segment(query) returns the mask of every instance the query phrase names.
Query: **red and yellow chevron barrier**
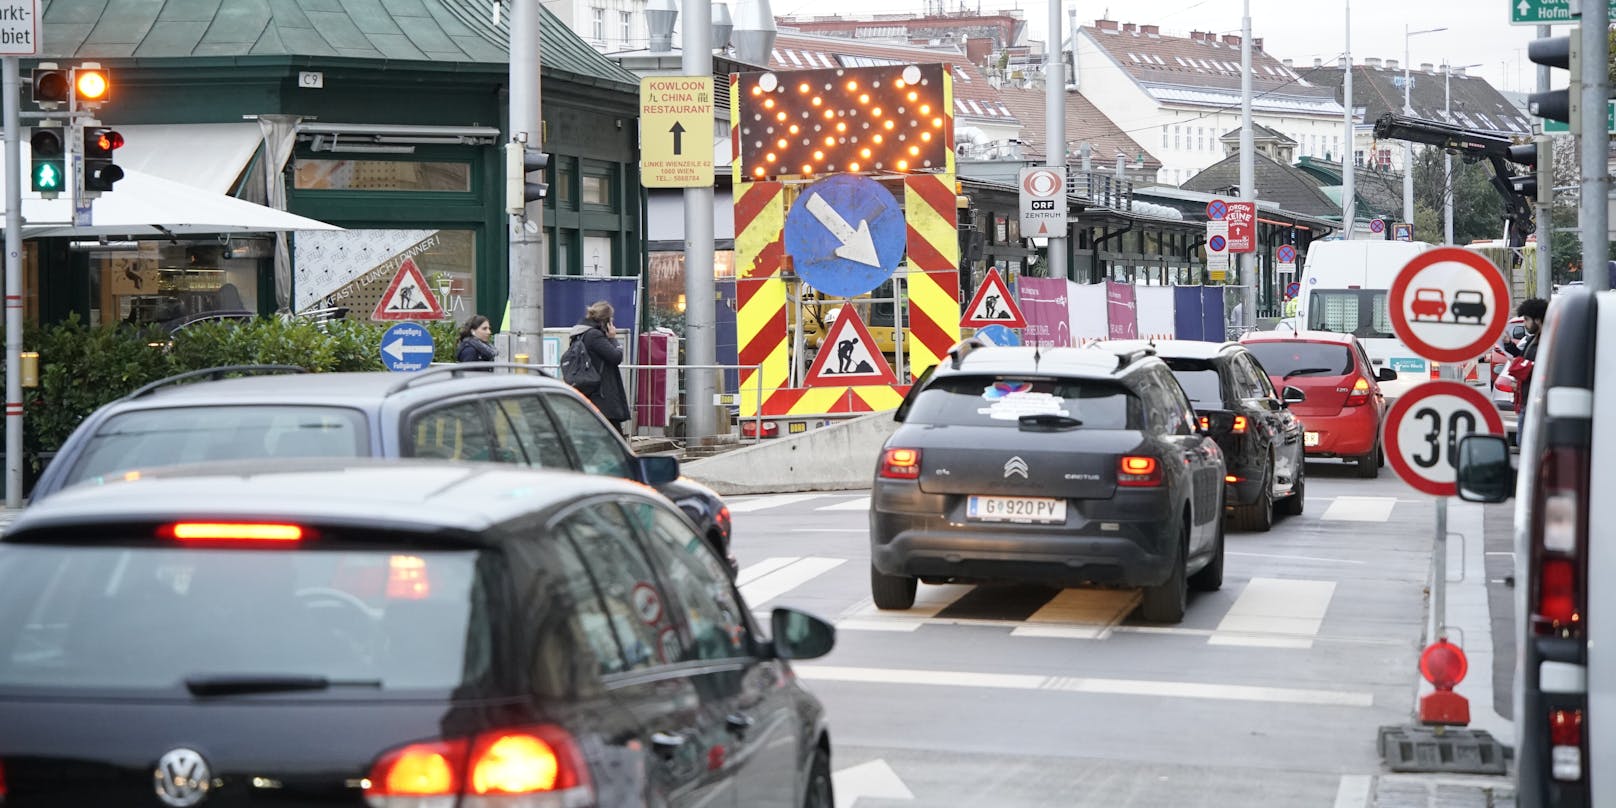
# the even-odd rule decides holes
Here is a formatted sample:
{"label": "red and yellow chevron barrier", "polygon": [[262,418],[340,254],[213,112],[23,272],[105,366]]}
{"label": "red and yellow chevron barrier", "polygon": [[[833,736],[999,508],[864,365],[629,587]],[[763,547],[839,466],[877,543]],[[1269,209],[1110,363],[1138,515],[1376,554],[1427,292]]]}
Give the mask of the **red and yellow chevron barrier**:
{"label": "red and yellow chevron barrier", "polygon": [[898,406],[909,389],[909,385],[872,385],[870,386],[786,388],[775,391],[766,400],[761,414],[765,416],[865,413],[894,409]]}
{"label": "red and yellow chevron barrier", "polygon": [[[741,182],[735,184],[734,205],[738,364],[742,365],[737,392],[741,415],[756,413],[763,403],[758,400],[760,383],[764,400],[775,390],[787,386],[790,372],[788,343],[786,283],[779,274],[784,260],[783,231],[785,216],[785,187],[779,182]],[[751,365],[761,365],[761,371],[750,369]]]}
{"label": "red and yellow chevron barrier", "polygon": [[913,174],[905,178],[905,217],[907,224],[907,242],[909,315],[908,368],[915,378],[937,363],[960,338],[960,312],[958,266],[959,257],[954,174]]}

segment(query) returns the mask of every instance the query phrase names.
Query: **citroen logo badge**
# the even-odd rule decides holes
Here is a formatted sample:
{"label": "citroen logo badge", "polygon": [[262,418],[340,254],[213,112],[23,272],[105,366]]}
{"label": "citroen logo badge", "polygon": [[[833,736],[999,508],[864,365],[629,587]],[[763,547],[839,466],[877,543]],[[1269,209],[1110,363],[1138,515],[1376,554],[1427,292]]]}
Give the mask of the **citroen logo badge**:
{"label": "citroen logo badge", "polygon": [[1028,479],[1028,467],[1025,461],[1019,456],[1013,456],[1004,464],[1004,478],[1009,478],[1014,474],[1018,474],[1024,479]]}
{"label": "citroen logo badge", "polygon": [[153,773],[156,796],[165,804],[177,808],[187,808],[201,802],[207,795],[212,783],[212,774],[205,759],[197,751],[186,748],[176,748],[163,755],[158,761]]}

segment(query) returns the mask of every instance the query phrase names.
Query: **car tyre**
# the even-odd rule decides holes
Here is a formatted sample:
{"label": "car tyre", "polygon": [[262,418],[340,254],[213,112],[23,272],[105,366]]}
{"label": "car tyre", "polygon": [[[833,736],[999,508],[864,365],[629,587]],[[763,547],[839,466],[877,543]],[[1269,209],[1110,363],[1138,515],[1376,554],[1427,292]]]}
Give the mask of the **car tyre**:
{"label": "car tyre", "polygon": [[1143,619],[1150,622],[1175,624],[1181,622],[1187,609],[1188,589],[1186,571],[1189,531],[1189,519],[1185,516],[1180,527],[1177,551],[1172,563],[1172,570],[1167,580],[1159,585],[1145,588],[1139,610]]}
{"label": "car tyre", "polygon": [[881,610],[907,610],[913,606],[917,591],[918,581],[915,577],[883,574],[871,564],[870,571],[872,596],[876,607]]}
{"label": "car tyre", "polygon": [[1212,592],[1221,589],[1223,578],[1226,534],[1224,520],[1218,518],[1212,557],[1206,566],[1189,578],[1189,586],[1199,592]]}
{"label": "car tyre", "polygon": [[1296,476],[1291,495],[1278,503],[1277,508],[1278,513],[1288,516],[1297,516],[1303,513],[1305,505],[1305,462],[1298,461]]}
{"label": "car tyre", "polygon": [[1357,477],[1361,479],[1378,479],[1380,467],[1383,463],[1383,457],[1380,449],[1377,445],[1370,453],[1357,458]]}
{"label": "car tyre", "polygon": [[1265,473],[1256,501],[1250,505],[1240,506],[1235,509],[1236,523],[1239,529],[1247,531],[1266,532],[1271,531],[1274,520],[1274,503],[1272,491],[1274,474],[1272,459]]}
{"label": "car tyre", "polygon": [[828,753],[822,746],[816,749],[810,769],[806,792],[803,803],[804,808],[834,808],[833,784]]}

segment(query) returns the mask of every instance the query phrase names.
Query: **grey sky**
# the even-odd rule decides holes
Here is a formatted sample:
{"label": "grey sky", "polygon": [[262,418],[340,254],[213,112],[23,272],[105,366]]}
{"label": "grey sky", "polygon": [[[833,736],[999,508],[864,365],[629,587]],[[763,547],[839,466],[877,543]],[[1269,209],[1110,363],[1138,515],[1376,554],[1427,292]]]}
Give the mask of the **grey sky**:
{"label": "grey sky", "polygon": [[[1533,91],[1536,87],[1536,67],[1526,58],[1525,47],[1536,35],[1535,27],[1510,25],[1508,0],[1352,0],[1352,50],[1355,62],[1367,57],[1403,60],[1405,24],[1411,30],[1445,27],[1449,30],[1409,37],[1409,53],[1416,69],[1422,62],[1476,65],[1469,71],[1483,76],[1504,91]],[[1264,39],[1266,51],[1279,58],[1292,58],[1298,67],[1310,66],[1315,56],[1329,61],[1339,58],[1344,49],[1345,0],[1250,0],[1253,34]],[[1065,0],[1067,9],[1075,6],[1080,25],[1107,15],[1116,21],[1160,25],[1164,34],[1186,35],[1191,29],[1235,34],[1241,30],[1242,0]],[[925,0],[771,0],[776,15],[923,13]],[[964,7],[986,11],[1021,7],[1034,39],[1043,39],[1048,6],[1038,0],[942,0],[951,11]],[[1567,80],[1561,71],[1555,84],[1563,87]],[[1555,35],[1571,29],[1557,26]]]}

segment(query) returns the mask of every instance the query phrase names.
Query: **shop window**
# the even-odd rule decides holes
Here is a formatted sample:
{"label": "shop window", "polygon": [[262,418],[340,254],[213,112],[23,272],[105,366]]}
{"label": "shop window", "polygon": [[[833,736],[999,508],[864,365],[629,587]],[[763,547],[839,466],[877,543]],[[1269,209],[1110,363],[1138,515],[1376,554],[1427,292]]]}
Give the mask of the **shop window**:
{"label": "shop window", "polygon": [[133,249],[115,248],[88,251],[92,296],[96,303],[91,319],[92,323],[123,322],[135,327],[159,326],[168,329],[221,312],[258,313],[258,272],[270,270],[271,243],[266,239],[236,239],[227,246],[214,239],[174,243],[140,242]]}
{"label": "shop window", "polygon": [[293,186],[298,190],[330,191],[334,190],[424,192],[471,192],[471,165],[465,162],[439,162],[327,159],[297,159]]}
{"label": "shop window", "polygon": [[[682,318],[686,308],[684,265],[684,254],[679,251],[654,251],[649,255],[649,276],[647,284],[647,305],[652,326],[677,325],[677,330],[682,330]],[[714,273],[715,281],[721,282],[734,279],[734,252],[730,250],[714,250]]]}

